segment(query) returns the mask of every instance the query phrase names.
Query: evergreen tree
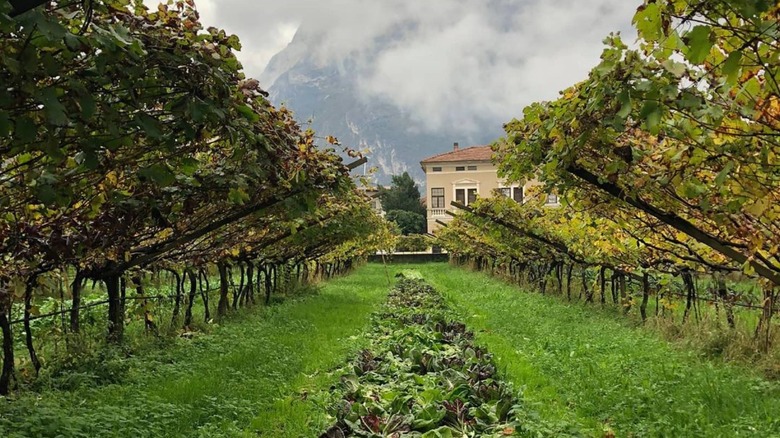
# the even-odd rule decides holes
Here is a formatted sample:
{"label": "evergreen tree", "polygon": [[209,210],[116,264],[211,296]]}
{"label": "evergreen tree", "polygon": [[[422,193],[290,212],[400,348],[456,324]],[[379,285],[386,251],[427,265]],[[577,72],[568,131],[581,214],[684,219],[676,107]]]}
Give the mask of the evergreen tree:
{"label": "evergreen tree", "polygon": [[425,225],[426,210],[421,201],[420,193],[419,189],[414,181],[406,171],[401,175],[392,176],[392,184],[390,188],[379,187],[379,195],[383,210],[388,213],[386,217],[389,221],[396,222],[403,235],[414,234],[420,234],[425,232]]}
{"label": "evergreen tree", "polygon": [[397,175],[392,176],[392,184],[390,188],[379,187],[379,195],[382,205],[384,211],[389,212],[393,210],[402,210],[421,215],[425,217],[426,211],[421,202],[421,198],[419,189],[414,181],[408,173],[404,172],[401,176]]}

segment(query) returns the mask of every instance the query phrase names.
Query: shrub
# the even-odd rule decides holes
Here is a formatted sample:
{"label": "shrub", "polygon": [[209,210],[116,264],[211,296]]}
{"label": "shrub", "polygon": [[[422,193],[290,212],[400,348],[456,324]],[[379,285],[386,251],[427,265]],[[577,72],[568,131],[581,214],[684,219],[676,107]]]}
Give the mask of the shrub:
{"label": "shrub", "polygon": [[82,345],[77,345],[71,349],[69,353],[63,360],[55,362],[51,367],[45,371],[35,383],[36,388],[41,389],[46,387],[63,390],[76,390],[81,388],[111,384],[121,384],[127,376],[130,367],[126,352],[115,346],[88,344]]}
{"label": "shrub", "polygon": [[398,252],[417,252],[426,251],[429,246],[427,239],[423,235],[417,234],[401,236],[400,235],[396,243],[395,250]]}
{"label": "shrub", "polygon": [[416,213],[402,210],[392,210],[387,212],[386,219],[397,224],[400,230],[403,235],[416,234],[425,232],[426,224],[426,220],[424,216]]}

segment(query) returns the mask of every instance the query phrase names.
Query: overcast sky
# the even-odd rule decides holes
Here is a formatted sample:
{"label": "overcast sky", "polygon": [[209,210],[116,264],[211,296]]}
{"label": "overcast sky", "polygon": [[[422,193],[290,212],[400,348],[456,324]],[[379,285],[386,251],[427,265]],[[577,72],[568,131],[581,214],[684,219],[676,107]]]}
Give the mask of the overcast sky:
{"label": "overcast sky", "polygon": [[[475,114],[507,121],[521,113],[522,107],[534,101],[556,98],[558,91],[583,79],[598,60],[604,37],[614,31],[620,31],[628,43],[636,38],[629,22],[641,0],[318,0],[196,0],[204,25],[220,27],[239,36],[243,46],[240,58],[248,75],[259,78],[271,57],[290,42],[300,26],[319,35],[318,56],[324,61],[365,54],[360,70],[360,92],[370,96],[382,96],[422,119],[433,129],[446,128],[449,122],[462,127],[475,119]],[[377,54],[371,52],[378,39],[400,34],[404,36]]]}

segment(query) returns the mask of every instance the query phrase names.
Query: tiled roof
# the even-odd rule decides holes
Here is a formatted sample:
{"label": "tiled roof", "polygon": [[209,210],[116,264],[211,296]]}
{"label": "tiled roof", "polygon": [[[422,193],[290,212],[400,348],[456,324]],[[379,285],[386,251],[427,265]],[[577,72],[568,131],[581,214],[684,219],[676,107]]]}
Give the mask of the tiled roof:
{"label": "tiled roof", "polygon": [[430,157],[421,161],[421,163],[451,162],[462,161],[491,161],[492,151],[490,146],[473,146],[466,148],[455,150]]}

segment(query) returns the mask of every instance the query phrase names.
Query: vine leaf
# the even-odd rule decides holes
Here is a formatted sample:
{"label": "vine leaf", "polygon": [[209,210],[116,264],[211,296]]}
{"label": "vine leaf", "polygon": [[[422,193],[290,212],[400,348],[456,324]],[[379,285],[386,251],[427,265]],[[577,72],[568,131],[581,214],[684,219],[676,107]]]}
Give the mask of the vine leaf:
{"label": "vine leaf", "polygon": [[22,116],[15,120],[15,135],[16,139],[24,143],[28,143],[34,141],[37,135],[38,127],[33,120],[26,116]]}
{"label": "vine leaf", "polygon": [[647,40],[656,40],[662,37],[662,20],[660,7],[656,3],[651,3],[640,7],[634,17],[633,21],[640,36],[641,37]]}
{"label": "vine leaf", "polygon": [[643,107],[641,111],[640,115],[645,121],[648,131],[655,135],[660,132],[661,110],[657,102],[651,101],[647,101]]}
{"label": "vine leaf", "polygon": [[8,118],[8,113],[0,111],[0,136],[6,136],[11,133],[13,126],[11,121],[9,117]]}
{"label": "vine leaf", "polygon": [[159,122],[154,118],[145,113],[139,113],[136,118],[139,127],[148,135],[152,138],[160,138],[162,135],[162,131]]}
{"label": "vine leaf", "polygon": [[228,199],[233,203],[238,205],[242,205],[247,202],[250,198],[248,194],[241,188],[231,188],[228,195]]}
{"label": "vine leaf", "polygon": [[69,120],[66,114],[66,109],[58,99],[56,89],[49,87],[40,91],[39,99],[44,107],[44,112],[50,124],[57,126],[68,126]]}
{"label": "vine leaf", "polygon": [[138,171],[140,177],[150,180],[163,187],[171,185],[175,180],[175,176],[164,164],[154,164],[154,165],[144,168]]}
{"label": "vine leaf", "polygon": [[632,101],[630,96],[628,92],[624,92],[619,95],[618,100],[622,105],[620,109],[617,113],[617,116],[623,119],[627,118],[631,112],[632,108]]}
{"label": "vine leaf", "polygon": [[714,42],[711,39],[711,28],[708,26],[699,25],[694,27],[691,31],[687,33],[685,39],[687,43],[687,49],[685,53],[686,59],[692,63],[699,64],[703,62],[710,52]]}

